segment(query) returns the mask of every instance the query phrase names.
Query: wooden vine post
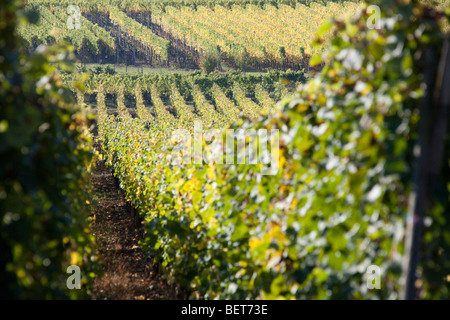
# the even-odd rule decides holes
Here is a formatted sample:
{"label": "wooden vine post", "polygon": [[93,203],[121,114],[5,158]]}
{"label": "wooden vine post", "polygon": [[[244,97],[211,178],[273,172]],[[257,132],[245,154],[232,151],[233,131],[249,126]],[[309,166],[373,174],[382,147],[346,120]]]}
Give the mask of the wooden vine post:
{"label": "wooden vine post", "polygon": [[[417,268],[419,264],[425,218],[427,212],[431,209],[433,200],[432,185],[440,175],[443,161],[445,139],[447,127],[448,113],[450,106],[450,42],[447,37],[439,60],[439,53],[436,47],[429,47],[424,51],[425,65],[425,81],[427,88],[426,93],[421,106],[419,128],[419,138],[414,149],[414,154],[416,161],[413,175],[413,189],[410,196],[406,228],[405,253],[403,258],[400,299],[410,300],[417,298],[417,289],[416,285],[417,275]],[[440,61],[438,65],[435,61]]]}

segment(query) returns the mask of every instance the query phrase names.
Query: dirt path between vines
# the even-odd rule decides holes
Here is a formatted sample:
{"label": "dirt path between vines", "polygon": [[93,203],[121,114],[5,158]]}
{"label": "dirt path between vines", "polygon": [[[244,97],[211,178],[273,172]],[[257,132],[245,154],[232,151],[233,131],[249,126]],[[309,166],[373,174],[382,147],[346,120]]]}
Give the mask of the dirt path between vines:
{"label": "dirt path between vines", "polygon": [[[174,290],[162,278],[158,266],[149,259],[146,260],[145,255],[138,243],[140,235],[136,228],[138,224],[137,219],[131,216],[131,209],[126,203],[122,190],[118,187],[112,174],[103,161],[97,161],[95,169],[91,177],[91,184],[93,189],[91,214],[95,217],[92,226],[92,230],[97,243],[97,248],[101,261],[102,274],[94,280],[92,299],[123,300],[174,299]],[[98,149],[98,145],[94,146]]]}

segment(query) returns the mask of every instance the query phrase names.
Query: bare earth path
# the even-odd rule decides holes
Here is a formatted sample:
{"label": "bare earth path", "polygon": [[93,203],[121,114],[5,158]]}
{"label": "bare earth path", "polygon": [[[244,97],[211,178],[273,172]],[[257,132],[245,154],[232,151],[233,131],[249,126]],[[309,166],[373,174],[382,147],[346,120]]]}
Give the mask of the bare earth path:
{"label": "bare earth path", "polygon": [[153,299],[170,299],[173,291],[162,279],[157,265],[150,261],[146,261],[145,256],[138,243],[140,234],[136,231],[137,220],[133,218],[124,198],[122,191],[118,187],[111,172],[102,161],[98,161],[95,169],[91,178],[91,182],[93,189],[93,208],[91,214],[95,216],[92,228],[97,242],[98,252],[101,257],[101,264],[104,274],[95,279],[92,294],[92,299],[132,299],[136,300]]}

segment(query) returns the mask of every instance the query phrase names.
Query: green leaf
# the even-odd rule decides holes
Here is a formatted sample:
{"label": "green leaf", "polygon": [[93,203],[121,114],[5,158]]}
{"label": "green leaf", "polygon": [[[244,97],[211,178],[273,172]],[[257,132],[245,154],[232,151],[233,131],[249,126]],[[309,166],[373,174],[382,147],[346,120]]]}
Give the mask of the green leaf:
{"label": "green leaf", "polygon": [[322,59],[321,55],[317,54],[318,55],[313,56],[310,61],[310,65],[314,67],[315,66],[319,65],[322,61]]}
{"label": "green leaf", "polygon": [[333,23],[332,25],[331,21],[328,20],[321,24],[317,32],[318,36],[322,36],[327,32],[333,27]]}

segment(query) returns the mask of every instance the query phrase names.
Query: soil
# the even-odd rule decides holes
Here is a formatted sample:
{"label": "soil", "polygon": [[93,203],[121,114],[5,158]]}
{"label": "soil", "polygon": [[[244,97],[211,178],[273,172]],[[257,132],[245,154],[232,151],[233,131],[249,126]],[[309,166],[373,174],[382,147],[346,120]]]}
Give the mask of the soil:
{"label": "soil", "polygon": [[91,183],[93,191],[92,197],[94,205],[91,213],[94,217],[92,230],[97,243],[97,248],[103,273],[94,280],[92,299],[121,300],[176,299],[175,290],[165,282],[160,271],[160,266],[152,261],[152,257],[147,258],[138,243],[143,234],[138,229],[140,222],[136,212],[126,203],[123,192],[119,187],[114,177],[103,161],[97,161],[95,169],[91,177]]}

